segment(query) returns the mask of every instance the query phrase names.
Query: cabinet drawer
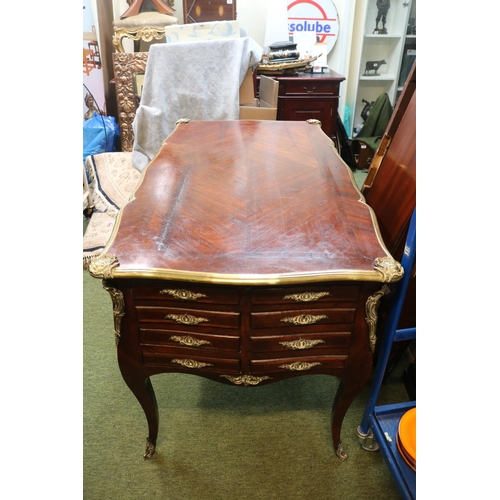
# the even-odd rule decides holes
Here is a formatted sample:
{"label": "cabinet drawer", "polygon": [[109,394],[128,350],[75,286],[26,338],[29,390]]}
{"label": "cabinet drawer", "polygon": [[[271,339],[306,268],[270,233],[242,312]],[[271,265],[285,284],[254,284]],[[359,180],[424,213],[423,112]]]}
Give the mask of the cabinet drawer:
{"label": "cabinet drawer", "polygon": [[347,324],[354,324],[356,308],[322,308],[320,309],[295,310],[262,312],[254,312],[250,314],[250,325],[252,329],[273,328],[286,328],[297,327],[305,329],[314,325]]}
{"label": "cabinet drawer", "polygon": [[303,95],[326,96],[330,96],[339,97],[339,84],[334,82],[313,80],[309,81],[297,80],[288,80],[286,81],[280,81],[279,86],[279,96],[292,96]]}
{"label": "cabinet drawer", "polygon": [[142,353],[144,365],[150,365],[163,366],[187,370],[189,372],[197,373],[205,371],[213,372],[240,373],[240,359],[221,358],[200,356],[193,356],[178,354],[167,352],[161,352],[161,348],[153,347],[144,347]]}
{"label": "cabinet drawer", "polygon": [[175,329],[180,326],[185,326],[191,328],[216,328],[239,329],[240,323],[240,314],[236,313],[221,311],[212,311],[193,309],[187,309],[164,307],[136,306],[138,320],[143,323],[150,322],[162,323],[166,329]]}
{"label": "cabinet drawer", "polygon": [[351,332],[338,332],[336,333],[318,333],[307,335],[260,336],[256,337],[250,336],[250,348],[252,352],[294,352],[299,353],[312,350],[330,350],[335,349],[339,351],[337,354],[348,351]]}
{"label": "cabinet drawer", "polygon": [[251,298],[252,304],[292,304],[309,305],[320,304],[326,302],[332,303],[343,302],[357,302],[359,295],[359,287],[355,286],[347,286],[321,287],[310,286],[306,287],[283,287],[255,289],[252,291]]}
{"label": "cabinet drawer", "polygon": [[221,304],[238,304],[240,301],[240,292],[238,288],[233,288],[225,287],[223,288],[199,286],[194,284],[170,282],[160,283],[162,284],[146,285],[132,288],[135,299],[142,299],[166,301],[170,301],[189,304],[194,303]]}
{"label": "cabinet drawer", "polygon": [[180,349],[197,349],[210,351],[213,350],[218,350],[236,352],[240,351],[240,336],[220,335],[204,334],[192,332],[157,329],[140,329],[140,341],[142,345],[165,345]]}
{"label": "cabinet drawer", "polygon": [[337,369],[341,369],[345,368],[348,359],[347,355],[339,355],[337,356],[318,356],[304,357],[299,359],[295,358],[270,359],[254,360],[250,361],[250,371],[255,374],[274,373],[308,373],[321,372],[325,370]]}

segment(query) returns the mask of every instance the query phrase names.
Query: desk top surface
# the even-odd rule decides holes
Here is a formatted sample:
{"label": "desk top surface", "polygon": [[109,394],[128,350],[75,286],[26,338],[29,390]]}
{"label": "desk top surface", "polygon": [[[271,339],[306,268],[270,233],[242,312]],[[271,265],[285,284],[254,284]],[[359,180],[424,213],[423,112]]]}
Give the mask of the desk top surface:
{"label": "desk top surface", "polygon": [[382,242],[374,214],[357,188],[350,170],[339,157],[331,141],[315,123],[285,121],[191,121],[178,124],[156,157],[147,167],[133,198],[120,213],[110,242],[104,251],[105,256],[90,269],[95,276],[156,278],[232,284],[267,284],[338,280],[391,282],[400,279],[400,266],[390,255]]}

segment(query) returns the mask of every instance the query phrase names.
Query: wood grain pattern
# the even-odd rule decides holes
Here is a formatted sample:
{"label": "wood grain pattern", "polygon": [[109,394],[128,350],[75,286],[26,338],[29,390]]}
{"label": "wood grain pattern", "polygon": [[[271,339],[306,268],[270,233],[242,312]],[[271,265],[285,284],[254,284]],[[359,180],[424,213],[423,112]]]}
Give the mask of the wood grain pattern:
{"label": "wood grain pattern", "polygon": [[330,140],[319,127],[305,122],[255,121],[192,122],[178,126],[155,159],[147,166],[147,173],[135,196],[122,212],[118,230],[107,253],[117,255],[119,262],[118,273],[129,271],[146,272],[152,269],[169,269],[177,271],[229,275],[280,275],[360,271],[373,272],[374,259],[388,255],[374,228],[371,212],[357,189],[348,168],[338,156]]}

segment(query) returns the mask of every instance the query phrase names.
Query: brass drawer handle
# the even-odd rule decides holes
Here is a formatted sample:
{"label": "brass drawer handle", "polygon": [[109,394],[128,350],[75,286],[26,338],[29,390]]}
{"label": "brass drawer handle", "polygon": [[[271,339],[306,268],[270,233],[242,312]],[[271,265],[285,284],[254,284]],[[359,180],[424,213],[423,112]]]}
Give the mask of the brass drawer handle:
{"label": "brass drawer handle", "polygon": [[203,345],[211,345],[213,344],[209,341],[196,339],[190,336],[171,336],[169,340],[171,340],[185,346],[193,347],[197,347]]}
{"label": "brass drawer handle", "polygon": [[210,366],[214,366],[214,365],[210,363],[200,362],[194,360],[188,359],[173,359],[170,363],[175,363],[187,368],[191,368],[198,369]]}
{"label": "brass drawer handle", "polygon": [[302,293],[285,295],[282,300],[294,300],[298,302],[308,302],[315,301],[323,297],[331,295],[329,292],[306,292]]}
{"label": "brass drawer handle", "polygon": [[279,321],[291,323],[295,325],[308,325],[313,324],[317,322],[322,319],[328,319],[328,315],[299,315],[299,316],[283,318]]}
{"label": "brass drawer handle", "polygon": [[306,86],[303,87],[303,88],[306,92],[307,93],[313,93],[316,89],[316,87],[313,87],[312,90],[308,90]]}
{"label": "brass drawer handle", "polygon": [[278,343],[285,347],[287,347],[293,350],[298,350],[309,349],[319,344],[324,344],[326,341],[319,339],[300,339],[293,341],[283,341]]}
{"label": "brass drawer handle", "polygon": [[279,368],[281,368],[293,371],[305,371],[310,369],[316,366],[320,366],[323,364],[319,362],[307,363],[309,362],[294,362],[296,363],[286,364],[280,365]]}
{"label": "brass drawer handle", "polygon": [[200,298],[207,298],[207,295],[200,293],[194,293],[188,290],[182,289],[165,289],[158,292],[161,294],[170,295],[178,299],[183,300],[196,300]]}
{"label": "brass drawer handle", "polygon": [[209,322],[209,319],[202,317],[197,317],[187,314],[168,314],[164,319],[171,319],[181,324],[188,325],[197,325],[203,322]]}

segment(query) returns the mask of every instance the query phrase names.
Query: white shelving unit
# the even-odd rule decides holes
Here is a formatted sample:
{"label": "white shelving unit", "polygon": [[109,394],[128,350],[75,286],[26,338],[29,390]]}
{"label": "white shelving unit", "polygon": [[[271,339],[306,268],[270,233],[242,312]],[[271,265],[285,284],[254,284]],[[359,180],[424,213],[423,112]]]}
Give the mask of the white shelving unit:
{"label": "white shelving unit", "polygon": [[[364,100],[370,102],[374,101],[383,93],[387,93],[392,105],[395,105],[404,84],[401,80],[402,70],[408,74],[416,49],[416,0],[390,0],[390,7],[388,11],[385,26],[387,34],[380,34],[383,26],[380,20],[377,27],[376,17],[378,12],[377,0],[359,0],[356,7],[352,49],[354,53],[350,60],[358,62],[351,65],[348,79],[346,103],[351,111],[349,136],[353,136],[357,127],[363,124],[361,113],[365,105]],[[367,68],[367,62],[376,62],[385,61],[374,70]]]}

